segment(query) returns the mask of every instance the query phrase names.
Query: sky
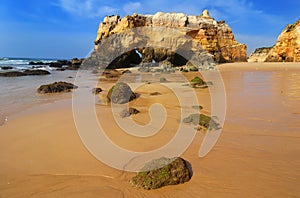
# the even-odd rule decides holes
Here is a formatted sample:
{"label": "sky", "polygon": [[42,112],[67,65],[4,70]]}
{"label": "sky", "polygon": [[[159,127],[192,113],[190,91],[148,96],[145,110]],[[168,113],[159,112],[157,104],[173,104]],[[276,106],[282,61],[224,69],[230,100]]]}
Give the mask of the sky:
{"label": "sky", "polygon": [[275,44],[278,36],[287,24],[295,23],[300,17],[300,0],[287,0],[283,1],[279,0],[253,0],[249,1],[243,0],[155,0],[49,0],[0,0],[0,57],[62,58],[69,59],[75,57],[86,57],[93,48],[93,42],[96,37],[98,26],[106,15],[118,14],[122,17],[126,15],[131,15],[134,13],[149,14],[153,14],[159,11],[166,12],[181,12],[191,15],[200,15],[204,9],[208,9],[211,17],[217,20],[225,20],[227,24],[231,27],[237,41],[247,45],[249,54],[257,47],[271,46]]}

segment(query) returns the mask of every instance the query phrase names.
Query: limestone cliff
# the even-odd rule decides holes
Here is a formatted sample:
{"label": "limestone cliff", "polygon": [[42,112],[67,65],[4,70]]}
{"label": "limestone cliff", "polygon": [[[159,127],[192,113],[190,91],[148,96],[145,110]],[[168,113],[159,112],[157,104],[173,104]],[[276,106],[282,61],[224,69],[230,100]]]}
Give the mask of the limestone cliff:
{"label": "limestone cliff", "polygon": [[[270,49],[268,53],[259,53],[262,51],[258,51],[258,53],[254,53],[250,56],[249,61],[264,62],[300,62],[300,18],[296,23],[287,25],[286,27],[279,36],[275,45],[275,46]],[[255,57],[258,57],[259,55],[260,59],[256,59]]]}
{"label": "limestone cliff", "polygon": [[[144,15],[136,14],[122,18],[118,16],[108,16],[104,18],[103,22],[100,23],[98,30],[97,37],[95,40],[95,50],[98,50],[98,44],[102,42],[106,38],[110,37],[112,35],[117,34],[129,29],[142,27],[173,28],[181,32],[185,35],[191,37],[195,41],[199,43],[201,47],[213,55],[214,60],[218,63],[244,61],[246,61],[247,55],[246,45],[238,43],[235,39],[231,29],[224,21],[217,22],[209,16],[207,9],[200,16],[191,16],[181,13],[167,13],[159,12],[153,15]],[[149,60],[149,56],[142,51],[141,54]],[[162,48],[158,52],[162,53]],[[166,50],[165,53],[171,53]],[[171,35],[163,35],[168,37]]]}

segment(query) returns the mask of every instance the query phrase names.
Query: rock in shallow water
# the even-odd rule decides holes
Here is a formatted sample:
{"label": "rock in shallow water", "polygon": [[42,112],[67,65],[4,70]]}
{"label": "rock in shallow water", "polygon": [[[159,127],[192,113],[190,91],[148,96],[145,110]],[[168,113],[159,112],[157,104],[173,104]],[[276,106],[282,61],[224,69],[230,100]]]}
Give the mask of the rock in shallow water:
{"label": "rock in shallow water", "polygon": [[183,159],[179,157],[173,158],[168,158],[162,157],[162,158],[154,160],[146,164],[138,174],[132,178],[131,178],[130,182],[133,186],[141,188],[148,190],[160,188],[164,186],[170,185],[174,185],[184,183],[190,180],[192,175],[192,171],[190,166],[188,162]]}
{"label": "rock in shallow water", "polygon": [[56,82],[51,84],[41,85],[38,89],[37,91],[40,93],[54,93],[65,92],[69,92],[74,89],[78,88],[77,86],[70,83],[64,82],[63,82],[59,81],[61,82]]}
{"label": "rock in shallow water", "polygon": [[35,75],[47,75],[51,74],[51,73],[45,70],[26,70],[22,72],[20,71],[13,71],[2,73],[0,73],[0,76],[3,77],[16,77],[20,76]]}

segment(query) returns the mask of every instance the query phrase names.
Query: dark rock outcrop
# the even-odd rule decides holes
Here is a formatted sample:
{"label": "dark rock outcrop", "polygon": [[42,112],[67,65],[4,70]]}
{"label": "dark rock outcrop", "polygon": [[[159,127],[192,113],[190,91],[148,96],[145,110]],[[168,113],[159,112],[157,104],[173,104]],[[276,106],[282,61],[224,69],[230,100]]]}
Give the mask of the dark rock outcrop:
{"label": "dark rock outcrop", "polygon": [[26,70],[22,72],[20,71],[12,71],[8,72],[0,73],[0,77],[17,77],[21,76],[34,75],[47,75],[52,74],[48,71],[44,70]]}
{"label": "dark rock outcrop", "polygon": [[9,66],[1,66],[1,69],[4,70],[9,70],[13,69],[13,67]]}
{"label": "dark rock outcrop", "polygon": [[49,71],[45,70],[26,70],[22,73],[25,75],[47,75],[51,74]]}
{"label": "dark rock outcrop", "polygon": [[192,173],[191,167],[189,167],[189,163],[183,159],[179,157],[175,158],[163,158],[165,157],[159,159],[151,161],[151,162],[146,164],[144,168],[134,177],[130,179],[130,183],[134,186],[148,190],[160,188],[164,186],[171,185],[175,185],[187,182],[191,179]]}
{"label": "dark rock outcrop", "polygon": [[54,62],[49,63],[50,68],[51,67],[58,68],[63,68],[69,70],[78,70],[80,67],[82,63],[85,59],[83,58],[79,59],[77,58],[73,58],[71,61],[67,60],[58,60]]}
{"label": "dark rock outcrop", "polygon": [[132,93],[132,91],[128,84],[127,84],[123,82],[119,82],[111,88],[108,93],[107,96],[108,101],[111,102],[118,104],[122,104],[127,103],[132,100],[138,97],[137,96],[133,91]]}
{"label": "dark rock outcrop", "polygon": [[37,89],[38,93],[43,93],[41,94],[48,93],[54,93],[65,92],[69,92],[73,90],[74,89],[78,88],[77,86],[70,83],[60,81],[60,82],[51,83],[51,84],[42,85]]}

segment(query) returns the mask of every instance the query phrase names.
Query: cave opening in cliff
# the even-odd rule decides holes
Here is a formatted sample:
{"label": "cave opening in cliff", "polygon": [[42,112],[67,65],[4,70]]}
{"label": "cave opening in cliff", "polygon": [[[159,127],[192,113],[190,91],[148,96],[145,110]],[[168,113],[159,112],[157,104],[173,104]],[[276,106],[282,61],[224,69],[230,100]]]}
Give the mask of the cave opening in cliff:
{"label": "cave opening in cliff", "polygon": [[145,48],[137,48],[135,49],[122,54],[116,58],[108,65],[107,69],[126,68],[128,68],[136,66],[142,63],[149,63],[153,65],[151,66],[158,66],[156,65],[162,62],[168,62],[173,66],[182,66],[187,64],[188,60],[177,52],[164,48],[143,47]]}

